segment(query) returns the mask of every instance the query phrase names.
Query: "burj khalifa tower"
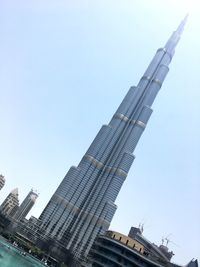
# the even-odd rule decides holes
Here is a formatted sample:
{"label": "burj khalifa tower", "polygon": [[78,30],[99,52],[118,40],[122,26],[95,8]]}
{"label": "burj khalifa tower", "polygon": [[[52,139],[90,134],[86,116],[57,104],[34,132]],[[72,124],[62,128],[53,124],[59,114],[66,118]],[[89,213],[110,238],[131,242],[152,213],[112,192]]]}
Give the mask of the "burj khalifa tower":
{"label": "burj khalifa tower", "polygon": [[174,55],[175,48],[183,31],[187,16],[180,24],[177,29],[171,36],[163,48],[158,49],[150,64],[139,82],[137,86],[132,86],[125,97],[109,123],[110,124],[103,125],[92,143],[80,162],[78,166],[72,166],[58,187],[40,216],[42,233],[47,236],[55,240],[63,247],[78,257],[86,257],[97,235],[104,233],[108,228],[116,210],[115,201],[127,176],[135,157],[133,153],[140,138],[147,125],[149,119],[152,113],[152,105],[164,81],[169,70],[169,65]]}

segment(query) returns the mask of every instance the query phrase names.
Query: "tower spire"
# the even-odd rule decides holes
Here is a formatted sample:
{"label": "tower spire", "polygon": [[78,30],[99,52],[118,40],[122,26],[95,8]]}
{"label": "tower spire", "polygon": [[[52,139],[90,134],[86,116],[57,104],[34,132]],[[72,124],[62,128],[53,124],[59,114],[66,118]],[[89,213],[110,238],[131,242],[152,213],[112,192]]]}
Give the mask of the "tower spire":
{"label": "tower spire", "polygon": [[174,31],[167,43],[166,42],[165,48],[167,51],[173,55],[174,53],[175,48],[180,39],[181,35],[183,31],[189,15],[188,13],[181,22],[178,27],[176,31]]}
{"label": "tower spire", "polygon": [[188,13],[181,22],[176,31],[177,33],[178,31],[179,35],[181,35],[184,29],[186,23],[188,19],[189,13]]}

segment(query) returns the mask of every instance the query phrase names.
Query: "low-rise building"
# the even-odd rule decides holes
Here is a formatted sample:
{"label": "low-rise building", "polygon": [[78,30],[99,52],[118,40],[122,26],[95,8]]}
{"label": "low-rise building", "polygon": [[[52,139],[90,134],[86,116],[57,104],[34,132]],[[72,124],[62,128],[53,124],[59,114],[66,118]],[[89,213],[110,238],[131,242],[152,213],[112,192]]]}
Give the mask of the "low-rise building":
{"label": "low-rise building", "polygon": [[[89,256],[90,265],[86,265],[84,266],[101,267],[180,267],[180,266],[170,262],[173,252],[169,252],[168,248],[166,246],[162,245],[159,247],[152,243],[143,236],[141,230],[138,228],[133,227],[130,232],[128,236],[122,234],[114,231],[108,231],[103,235],[99,236],[94,243]],[[193,260],[185,266],[187,267],[198,267],[198,263],[197,260]]]}

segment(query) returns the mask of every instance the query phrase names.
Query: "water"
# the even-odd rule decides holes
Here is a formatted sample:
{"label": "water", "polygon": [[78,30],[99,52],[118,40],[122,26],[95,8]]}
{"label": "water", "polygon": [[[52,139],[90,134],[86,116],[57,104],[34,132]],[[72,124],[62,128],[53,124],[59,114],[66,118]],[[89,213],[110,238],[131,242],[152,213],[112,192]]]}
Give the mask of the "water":
{"label": "water", "polygon": [[21,255],[19,250],[11,245],[5,241],[4,240],[0,240],[0,267],[44,267],[44,265],[32,257],[26,254],[26,256]]}

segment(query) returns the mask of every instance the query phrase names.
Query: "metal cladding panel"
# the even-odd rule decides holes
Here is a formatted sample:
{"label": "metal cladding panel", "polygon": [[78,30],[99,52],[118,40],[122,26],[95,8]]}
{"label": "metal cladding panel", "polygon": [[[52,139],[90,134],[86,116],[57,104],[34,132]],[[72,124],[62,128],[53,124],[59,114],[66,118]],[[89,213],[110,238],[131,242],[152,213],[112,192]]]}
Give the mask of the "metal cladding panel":
{"label": "metal cladding panel", "polygon": [[158,69],[158,70],[156,74],[156,78],[162,83],[166,77],[166,76],[169,71],[169,67],[165,64],[161,64]]}
{"label": "metal cladding panel", "polygon": [[116,209],[117,208],[115,204],[110,202],[107,202],[103,210],[102,215],[101,217],[105,219],[101,220],[100,219],[100,223],[95,225],[90,225],[88,230],[91,234],[89,239],[85,242],[85,246],[82,245],[82,251],[84,251],[84,256],[87,256],[93,244],[93,243],[97,236],[105,233],[109,227],[110,225],[110,223],[115,213]]}
{"label": "metal cladding panel", "polygon": [[139,116],[138,121],[144,123],[144,127],[145,127],[152,113],[152,109],[148,106],[144,106]]}
{"label": "metal cladding panel", "polygon": [[165,54],[165,51],[161,50],[158,50],[156,54],[152,60],[144,74],[144,76],[151,77],[153,76],[157,67],[158,67],[162,60]]}
{"label": "metal cladding panel", "polygon": [[86,154],[89,154],[95,157],[102,148],[102,146],[105,146],[108,141],[109,143],[109,136],[111,135],[112,127],[111,127],[108,125],[103,125],[99,132],[90,146]]}
{"label": "metal cladding panel", "polygon": [[129,151],[131,153],[133,152],[142,134],[144,130],[144,128],[140,127],[142,126],[136,124],[136,125],[133,126],[129,137],[128,139],[124,145],[124,149],[125,151]]}
{"label": "metal cladding panel", "polygon": [[72,166],[69,170],[68,172],[59,186],[56,191],[55,194],[59,195],[63,197],[68,197],[69,199],[69,196],[68,192],[72,192],[73,185],[76,189],[75,184],[77,181],[78,180],[77,177],[79,175],[80,171],[80,169],[76,167]]}
{"label": "metal cladding panel", "polygon": [[84,223],[81,224],[71,229],[73,233],[71,237],[70,241],[67,246],[69,248],[73,245],[73,250],[76,251],[79,246],[79,250],[81,246],[81,251],[85,251],[84,252],[86,256],[91,247],[96,236],[100,234],[105,232],[108,228],[116,210],[116,206],[114,203],[110,202],[106,202],[101,210],[99,217],[96,216],[96,214],[90,214],[90,216],[85,215],[84,219]]}
{"label": "metal cladding panel", "polygon": [[134,86],[131,86],[129,90],[119,107],[116,112],[117,113],[119,113],[126,114],[129,109],[132,108],[132,102],[134,98],[138,92],[138,88]]}
{"label": "metal cladding panel", "polygon": [[135,157],[134,156],[133,154],[126,152],[125,152],[119,165],[119,168],[123,170],[128,173],[129,170],[133,162]]}

